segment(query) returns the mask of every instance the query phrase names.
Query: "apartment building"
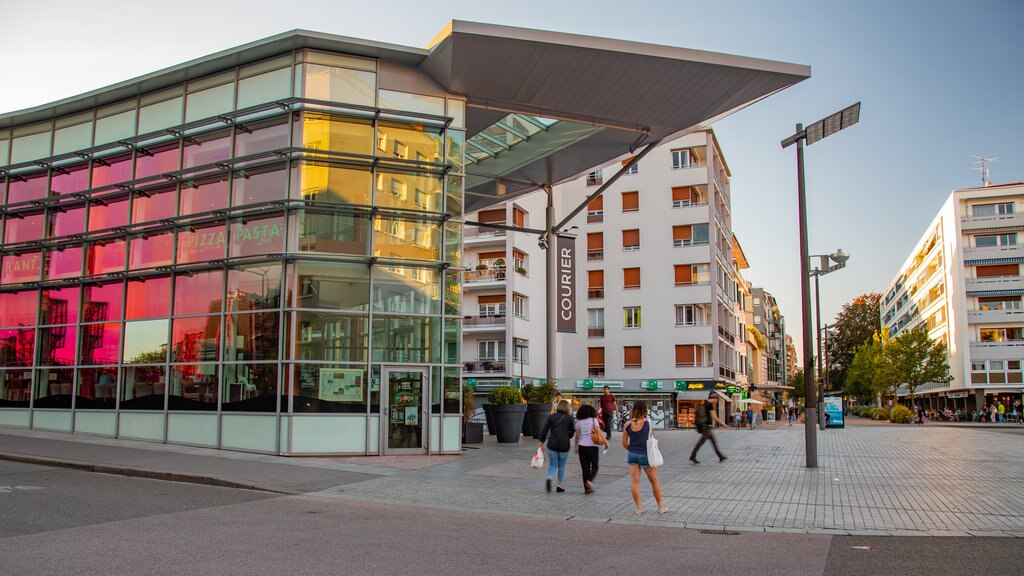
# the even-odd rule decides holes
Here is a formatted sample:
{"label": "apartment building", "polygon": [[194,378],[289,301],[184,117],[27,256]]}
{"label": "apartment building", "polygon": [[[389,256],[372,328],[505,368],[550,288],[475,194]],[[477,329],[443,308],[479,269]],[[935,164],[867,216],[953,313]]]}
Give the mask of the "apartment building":
{"label": "apartment building", "polygon": [[1024,261],[1024,246],[1017,243],[1024,228],[1024,182],[956,190],[952,192],[886,290],[880,307],[881,323],[889,327],[892,336],[923,326],[931,338],[947,345],[952,379],[949,383],[928,383],[915,391],[928,406],[973,410],[998,400],[1008,407],[1021,398],[1024,351],[1024,312],[1021,301],[1024,287],[1021,265]]}
{"label": "apartment building", "polygon": [[757,287],[752,289],[754,316],[753,326],[765,337],[766,347],[759,366],[754,367],[760,370],[760,382],[767,386],[777,386],[785,383],[786,356],[785,345],[784,320],[773,295],[763,288]]}

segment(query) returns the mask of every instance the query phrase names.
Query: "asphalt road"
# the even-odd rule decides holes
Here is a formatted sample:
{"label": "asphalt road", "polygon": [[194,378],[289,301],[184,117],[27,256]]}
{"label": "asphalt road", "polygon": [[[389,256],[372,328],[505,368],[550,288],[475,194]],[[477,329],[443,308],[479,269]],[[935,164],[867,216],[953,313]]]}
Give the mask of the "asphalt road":
{"label": "asphalt road", "polygon": [[1024,551],[1024,539],[995,538],[837,537],[820,535],[765,533],[703,534],[697,531],[613,523],[594,523],[353,502],[314,495],[280,496],[252,491],[131,478],[0,461],[0,574],[206,575],[211,574],[530,574],[595,572],[617,574],[784,575],[923,574],[1020,574],[1018,563]]}

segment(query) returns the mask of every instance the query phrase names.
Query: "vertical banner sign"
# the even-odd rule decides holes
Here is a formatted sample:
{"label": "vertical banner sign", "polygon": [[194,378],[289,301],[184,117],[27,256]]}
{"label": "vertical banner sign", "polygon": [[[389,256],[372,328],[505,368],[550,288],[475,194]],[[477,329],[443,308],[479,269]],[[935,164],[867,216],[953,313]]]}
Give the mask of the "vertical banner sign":
{"label": "vertical banner sign", "polygon": [[575,237],[557,236],[557,275],[556,279],[557,309],[557,321],[556,330],[559,332],[576,333],[576,296]]}

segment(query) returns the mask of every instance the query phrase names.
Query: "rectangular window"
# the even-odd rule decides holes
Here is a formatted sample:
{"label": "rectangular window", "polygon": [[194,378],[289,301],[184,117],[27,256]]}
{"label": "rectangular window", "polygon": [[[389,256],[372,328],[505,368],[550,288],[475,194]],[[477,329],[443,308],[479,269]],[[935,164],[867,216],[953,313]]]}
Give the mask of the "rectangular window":
{"label": "rectangular window", "polygon": [[506,303],[503,295],[487,295],[478,297],[478,303],[479,315],[484,317],[503,316],[506,314]]}
{"label": "rectangular window", "polygon": [[588,337],[604,337],[604,308],[599,308],[597,309],[588,309]]}
{"label": "rectangular window", "polygon": [[672,169],[679,169],[689,167],[690,163],[689,149],[677,149],[671,151],[672,163]]}
{"label": "rectangular window", "polygon": [[1021,310],[1021,300],[1020,296],[990,296],[988,297],[979,297],[979,309],[984,311],[995,310]]}
{"label": "rectangular window", "polygon": [[[625,175],[636,174],[638,173],[638,161],[628,168],[624,173]],[[629,157],[622,161],[622,166],[626,166],[629,162],[633,160],[633,157]]]}
{"label": "rectangular window", "polygon": [[683,225],[679,226],[673,226],[673,247],[679,247],[690,246],[692,243],[692,226],[688,225]]}
{"label": "rectangular window", "polygon": [[624,307],[624,328],[641,328],[641,310],[639,306],[633,306],[631,307]]}
{"label": "rectangular window", "polygon": [[587,233],[587,261],[598,261],[603,260],[603,232]]}
{"label": "rectangular window", "polygon": [[976,217],[981,216],[1010,215],[1014,213],[1014,202],[1008,202],[1006,203],[980,204],[974,205],[971,208],[971,215]]}
{"label": "rectangular window", "polygon": [[672,187],[672,205],[675,208],[704,204],[703,196],[698,186]]}
{"label": "rectangular window", "polygon": [[528,340],[517,338],[513,338],[513,362],[516,363],[529,364],[529,344]]}
{"label": "rectangular window", "polygon": [[527,255],[519,250],[513,249],[513,258],[515,271],[523,275],[526,275],[528,271],[527,262]]}
{"label": "rectangular window", "polygon": [[975,236],[975,247],[981,247],[1014,246],[1017,244],[1017,233],[1008,233],[1010,234],[987,235]]}
{"label": "rectangular window", "polygon": [[526,227],[526,212],[518,207],[513,207],[512,213],[513,217],[513,225],[519,227]]}
{"label": "rectangular window", "polygon": [[640,288],[641,284],[640,272],[640,268],[636,267],[637,268],[623,268],[623,288],[625,289]]}
{"label": "rectangular window", "polygon": [[588,376],[596,376],[600,377],[605,375],[605,356],[603,347],[590,347],[588,350]]}
{"label": "rectangular window", "polygon": [[600,186],[603,182],[603,176],[601,170],[596,170],[588,173],[586,177],[586,186]]}
{"label": "rectangular window", "polygon": [[491,210],[484,210],[479,212],[477,218],[478,221],[483,223],[504,224],[506,221],[506,217],[504,209],[495,209]]}
{"label": "rectangular window", "polygon": [[528,314],[527,297],[521,294],[513,293],[513,312],[516,317],[524,319],[528,319]]}
{"label": "rectangular window", "polygon": [[642,367],[642,350],[640,346],[624,346],[623,350],[624,356],[624,368],[638,368]]}
{"label": "rectangular window", "polygon": [[639,229],[633,229],[631,230],[622,230],[623,251],[635,251],[640,249],[640,233]]}
{"label": "rectangular window", "polygon": [[688,304],[684,305],[675,305],[675,325],[680,326],[702,326],[707,324],[705,307],[697,305]]}
{"label": "rectangular window", "polygon": [[701,367],[706,365],[706,357],[704,345],[688,344],[685,345],[675,345],[675,363],[676,367]]}
{"label": "rectangular window", "polygon": [[639,210],[639,202],[638,191],[631,191],[627,192],[622,192],[622,212],[634,212]]}
{"label": "rectangular window", "polygon": [[478,361],[505,361],[506,357],[506,346],[504,340],[494,340],[490,341],[478,341]]}
{"label": "rectangular window", "polygon": [[588,223],[598,223],[603,222],[603,196],[598,196],[591,201],[588,205],[587,220]]}
{"label": "rectangular window", "polygon": [[604,270],[593,270],[587,272],[588,280],[588,299],[599,299],[604,297]]}
{"label": "rectangular window", "polygon": [[976,266],[976,278],[1018,276],[1019,274],[1019,264],[1000,264],[998,265],[980,265]]}

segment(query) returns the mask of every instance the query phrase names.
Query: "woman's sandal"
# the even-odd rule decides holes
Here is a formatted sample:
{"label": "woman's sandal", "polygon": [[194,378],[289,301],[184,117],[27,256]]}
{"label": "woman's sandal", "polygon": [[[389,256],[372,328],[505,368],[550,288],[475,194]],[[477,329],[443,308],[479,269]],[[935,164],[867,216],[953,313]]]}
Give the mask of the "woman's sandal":
{"label": "woman's sandal", "polygon": [[642,508],[637,508],[635,512],[635,515],[638,516],[642,515],[644,513],[644,509]]}
{"label": "woman's sandal", "polygon": [[669,512],[669,509],[665,506],[661,506],[658,511],[660,515],[661,514],[664,514]]}

